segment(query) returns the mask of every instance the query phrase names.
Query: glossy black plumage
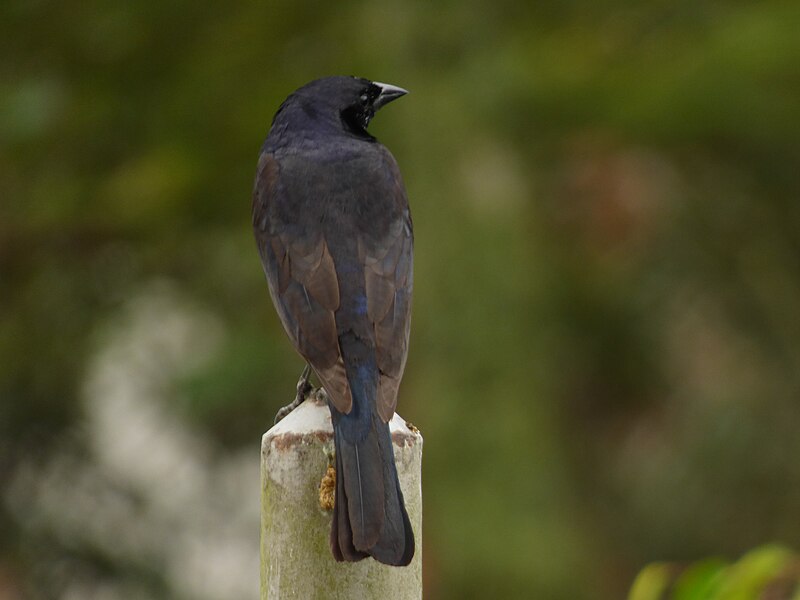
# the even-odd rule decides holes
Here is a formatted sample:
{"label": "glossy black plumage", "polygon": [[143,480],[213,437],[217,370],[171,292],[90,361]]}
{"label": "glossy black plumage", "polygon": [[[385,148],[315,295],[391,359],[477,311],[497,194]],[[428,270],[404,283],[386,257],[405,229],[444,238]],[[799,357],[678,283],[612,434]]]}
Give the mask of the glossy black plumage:
{"label": "glossy black plumage", "polygon": [[398,482],[388,422],[393,415],[408,348],[412,284],[413,232],[406,194],[395,159],[366,129],[375,111],[406,92],[398,88],[351,77],[330,77],[311,82],[290,95],[277,112],[259,160],[253,196],[253,223],[258,247],[275,307],[294,346],[313,368],[328,393],[336,446],[337,488],[331,535],[332,552],[338,560],[356,561],[369,555],[386,564],[408,565],[414,553],[414,539]]}

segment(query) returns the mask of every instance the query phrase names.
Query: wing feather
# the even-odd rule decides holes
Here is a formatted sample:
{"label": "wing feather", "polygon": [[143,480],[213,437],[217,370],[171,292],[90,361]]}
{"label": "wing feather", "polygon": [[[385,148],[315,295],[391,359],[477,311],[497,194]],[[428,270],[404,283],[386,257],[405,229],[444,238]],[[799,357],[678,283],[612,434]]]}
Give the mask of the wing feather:
{"label": "wing feather", "polygon": [[413,229],[405,191],[395,161],[390,159],[391,184],[390,188],[396,207],[396,218],[391,222],[384,235],[377,239],[360,239],[359,252],[363,255],[367,304],[367,315],[373,326],[377,361],[380,372],[378,386],[377,409],[383,421],[388,422],[392,417],[396,407],[398,387],[405,367],[410,329],[411,299],[413,284]]}
{"label": "wing feather", "polygon": [[277,205],[280,201],[279,165],[269,153],[263,153],[260,159],[253,198],[253,222],[258,246],[273,301],[285,330],[300,353],[312,366],[328,392],[332,402],[340,412],[349,413],[353,404],[339,345],[335,315],[340,303],[339,287],[334,262],[322,233],[310,234],[298,229],[295,223],[287,221]]}

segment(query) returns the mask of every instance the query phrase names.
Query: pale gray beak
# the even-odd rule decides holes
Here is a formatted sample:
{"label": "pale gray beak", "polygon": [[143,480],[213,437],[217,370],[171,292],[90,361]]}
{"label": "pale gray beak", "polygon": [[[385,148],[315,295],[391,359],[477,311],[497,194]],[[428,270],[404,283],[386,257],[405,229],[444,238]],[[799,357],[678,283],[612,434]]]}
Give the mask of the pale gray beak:
{"label": "pale gray beak", "polygon": [[408,91],[400,87],[389,84],[377,82],[373,82],[373,84],[379,87],[381,91],[377,99],[373,103],[373,108],[376,112],[378,110],[390,102],[408,93]]}

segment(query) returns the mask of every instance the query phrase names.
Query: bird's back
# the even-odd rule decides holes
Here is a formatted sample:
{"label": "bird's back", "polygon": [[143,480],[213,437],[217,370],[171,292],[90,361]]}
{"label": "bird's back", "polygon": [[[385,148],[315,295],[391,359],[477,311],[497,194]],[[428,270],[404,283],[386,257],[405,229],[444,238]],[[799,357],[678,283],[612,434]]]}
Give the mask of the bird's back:
{"label": "bird's back", "polygon": [[[325,295],[335,277],[338,302],[332,313],[343,367],[349,371],[372,356],[376,369],[385,373],[381,388],[382,415],[390,418],[396,404],[397,389],[407,355],[412,277],[413,236],[406,194],[396,162],[387,149],[377,142],[325,134],[316,138],[300,137],[296,144],[265,144],[264,155],[273,167],[269,183],[256,193],[254,212],[264,240],[288,239],[289,275],[302,280],[310,264],[318,258],[316,249],[323,245],[332,262],[321,268],[334,271],[304,286],[303,298],[308,300],[306,307],[278,311],[290,336],[300,351],[319,372],[313,356],[303,349],[320,333],[297,331],[296,318],[283,318],[286,313],[314,313],[317,309],[313,297]],[[279,289],[282,276],[277,260],[265,260],[265,267],[271,290]],[[339,385],[331,385],[329,391],[334,396],[346,386],[339,373]],[[288,302],[273,291],[276,306]],[[349,399],[333,399],[343,406],[349,405]],[[345,342],[341,338],[349,333],[356,339]]]}

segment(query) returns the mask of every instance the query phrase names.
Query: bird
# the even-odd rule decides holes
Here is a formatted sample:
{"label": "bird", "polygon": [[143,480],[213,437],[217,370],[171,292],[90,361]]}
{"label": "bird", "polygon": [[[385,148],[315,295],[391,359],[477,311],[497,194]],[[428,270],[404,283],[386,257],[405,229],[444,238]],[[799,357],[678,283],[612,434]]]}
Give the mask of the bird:
{"label": "bird", "polygon": [[413,226],[405,187],[394,155],[366,130],[377,110],[408,93],[403,88],[358,77],[332,76],[314,80],[291,93],[276,112],[259,157],[253,192],[252,218],[256,242],[272,300],[287,335],[307,364],[298,386],[297,405],[308,388],[309,369],[314,371],[326,393],[334,432],[336,483],[330,538],[331,552],[337,561],[356,562],[369,556],[386,565],[407,566],[415,554],[415,539],[399,483],[389,425],[395,411],[399,386],[407,360],[413,281]]}

